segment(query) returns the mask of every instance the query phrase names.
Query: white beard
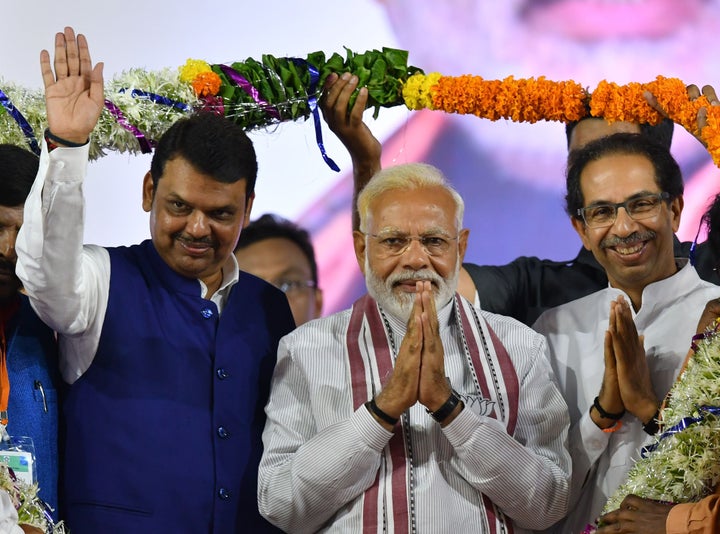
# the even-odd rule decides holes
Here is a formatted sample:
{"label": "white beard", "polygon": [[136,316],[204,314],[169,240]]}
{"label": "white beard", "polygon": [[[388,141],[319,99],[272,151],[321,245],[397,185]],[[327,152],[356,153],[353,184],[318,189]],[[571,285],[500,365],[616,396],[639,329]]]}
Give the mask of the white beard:
{"label": "white beard", "polygon": [[436,309],[440,310],[454,297],[457,287],[461,262],[459,257],[454,271],[448,279],[443,278],[433,271],[426,269],[416,271],[408,270],[392,274],[384,281],[373,271],[366,255],[365,262],[365,279],[368,292],[385,311],[407,323],[410,318],[415,298],[415,293],[395,292],[393,288],[395,283],[410,279],[422,279],[430,281],[434,287],[433,291]]}

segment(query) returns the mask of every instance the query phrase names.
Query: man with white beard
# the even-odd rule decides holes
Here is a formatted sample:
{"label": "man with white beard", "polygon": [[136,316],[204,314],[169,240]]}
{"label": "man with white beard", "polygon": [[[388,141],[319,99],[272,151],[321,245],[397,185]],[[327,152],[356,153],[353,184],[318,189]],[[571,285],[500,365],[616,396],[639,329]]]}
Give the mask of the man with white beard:
{"label": "man with white beard", "polygon": [[258,489],[259,510],[270,521],[288,532],[479,532],[513,531],[520,533],[549,526],[567,512],[569,457],[565,446],[568,424],[567,408],[558,391],[547,360],[545,339],[515,320],[481,311],[454,293],[469,233],[462,225],[464,203],[436,168],[419,163],[386,168],[375,175],[358,198],[360,229],[353,234],[356,257],[364,273],[369,294],[361,298],[349,309],[302,326],[281,340],[268,406]]}

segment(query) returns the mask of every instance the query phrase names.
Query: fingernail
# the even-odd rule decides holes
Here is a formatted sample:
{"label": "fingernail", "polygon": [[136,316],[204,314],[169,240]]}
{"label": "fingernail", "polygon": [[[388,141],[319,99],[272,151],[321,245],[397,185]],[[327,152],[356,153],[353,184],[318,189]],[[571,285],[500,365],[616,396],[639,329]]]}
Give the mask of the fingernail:
{"label": "fingernail", "polygon": [[346,72],[342,74],[341,78],[346,81],[351,77],[351,74]]}
{"label": "fingernail", "polygon": [[358,83],[359,78],[357,76],[353,75],[350,80],[349,83],[353,85]]}

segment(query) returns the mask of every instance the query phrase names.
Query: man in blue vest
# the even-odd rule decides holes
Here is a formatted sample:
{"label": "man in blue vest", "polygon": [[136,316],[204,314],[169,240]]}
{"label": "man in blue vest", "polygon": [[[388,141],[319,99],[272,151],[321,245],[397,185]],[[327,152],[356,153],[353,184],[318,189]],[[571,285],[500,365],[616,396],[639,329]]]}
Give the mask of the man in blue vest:
{"label": "man in blue vest", "polygon": [[143,183],[143,208],[150,213],[151,239],[135,246],[111,248],[83,245],[82,185],[87,167],[89,137],[104,106],[102,63],[92,66],[86,39],[67,28],[56,35],[54,65],[47,50],[40,54],[48,120],[38,176],[25,208],[25,222],[18,238],[18,273],[39,315],[59,333],[62,377],[71,384],[65,407],[67,426],[65,485],[66,517],[72,533],[188,532],[197,533],[262,532],[271,527],[258,516],[256,486],[266,399],[279,339],[295,326],[285,296],[271,285],[239,271],[232,252],[251,211],[257,168],[254,147],[240,127],[214,114],[200,114],[179,120],[161,139]]}
{"label": "man in blue vest", "polygon": [[[8,446],[16,449],[14,458],[20,460],[23,454],[35,453],[28,465],[27,477],[34,477],[39,487],[39,496],[56,511],[58,506],[57,484],[58,480],[58,405],[57,398],[60,379],[57,367],[57,349],[54,334],[34,313],[26,296],[21,293],[22,284],[15,274],[16,255],[15,250],[16,238],[23,221],[23,207],[38,170],[38,158],[32,153],[15,145],[0,145],[0,374],[3,378],[0,384],[0,411],[7,412],[1,417],[8,422],[0,427],[3,435],[9,437]],[[0,458],[5,454],[0,450]]]}

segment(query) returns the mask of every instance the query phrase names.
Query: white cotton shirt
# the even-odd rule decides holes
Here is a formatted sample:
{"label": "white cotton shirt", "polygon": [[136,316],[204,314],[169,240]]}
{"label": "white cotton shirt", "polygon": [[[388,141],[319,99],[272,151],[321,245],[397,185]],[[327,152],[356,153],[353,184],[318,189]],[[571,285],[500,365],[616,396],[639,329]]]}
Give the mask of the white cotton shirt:
{"label": "white cotton shirt", "polygon": [[[573,464],[569,515],[566,521],[548,531],[562,533],[579,533],[599,516],[607,500],[626,478],[629,470],[640,455],[641,448],[652,440],[645,432],[639,420],[629,412],[622,418],[622,428],[612,433],[604,433],[592,421],[588,412],[600,390],[604,371],[604,337],[609,324],[610,303],[622,294],[629,303],[629,297],[620,289],[608,288],[547,311],[540,316],[533,328],[547,337],[552,368],[570,410],[571,425],[569,443]],[[649,285],[643,291],[641,309],[633,315],[639,335],[644,335],[644,343],[653,385],[659,402],[663,399],[673,384],[687,354],[706,302],[720,296],[720,287],[700,279],[693,267],[684,260],[677,260],[683,267],[673,276]]]}
{"label": "white cotton shirt", "polygon": [[[418,402],[410,410],[416,518],[419,533],[453,532],[467,534],[488,532],[481,493],[486,495],[514,522],[516,534],[553,523],[566,512],[570,460],[566,447],[567,408],[553,381],[542,336],[513,319],[479,311],[506,347],[518,375],[520,395],[515,436],[508,435],[501,421],[475,413],[467,406],[448,426],[441,428]],[[281,340],[267,409],[267,422],[263,436],[264,452],[260,463],[258,500],[261,513],[287,532],[362,532],[362,493],[373,483],[381,463],[381,452],[393,435],[372,418],[364,405],[354,411],[347,352],[346,333],[352,312],[348,310],[304,324]],[[450,304],[439,311],[440,333],[445,351],[445,373],[461,396],[474,388]],[[399,347],[407,327],[388,314],[396,346]]]}
{"label": "white cotton shirt", "polygon": [[18,515],[10,496],[5,490],[0,490],[0,534],[24,534],[22,529],[18,524]]}
{"label": "white cotton shirt", "polygon": [[[49,154],[44,140],[39,171],[24,207],[24,219],[16,243],[17,260],[16,271],[38,316],[59,334],[60,354],[60,369],[65,382],[72,384],[89,368],[97,350],[108,302],[111,268],[109,254],[105,248],[93,245],[83,245],[84,225],[84,202],[82,186],[86,175],[89,151],[89,145],[77,148],[56,148]],[[235,255],[231,254],[223,268],[224,277],[221,287],[211,298],[221,312],[231,288],[240,277]],[[198,279],[198,294],[203,298],[207,291],[206,286]]]}

